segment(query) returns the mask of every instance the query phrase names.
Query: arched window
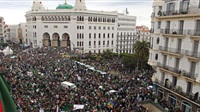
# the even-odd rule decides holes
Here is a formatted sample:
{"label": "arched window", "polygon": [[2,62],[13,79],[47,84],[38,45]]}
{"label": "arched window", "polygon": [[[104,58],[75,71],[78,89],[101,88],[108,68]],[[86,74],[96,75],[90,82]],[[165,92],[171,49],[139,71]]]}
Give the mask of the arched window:
{"label": "arched window", "polygon": [[185,101],[183,101],[182,104],[182,111],[185,112],[191,112],[192,111],[192,107],[191,104]]}
{"label": "arched window", "polygon": [[163,99],[164,93],[165,92],[161,89],[158,89],[158,99]]}
{"label": "arched window", "polygon": [[176,106],[176,101],[177,103],[176,98],[174,95],[169,94],[168,99],[169,104],[174,107]]}

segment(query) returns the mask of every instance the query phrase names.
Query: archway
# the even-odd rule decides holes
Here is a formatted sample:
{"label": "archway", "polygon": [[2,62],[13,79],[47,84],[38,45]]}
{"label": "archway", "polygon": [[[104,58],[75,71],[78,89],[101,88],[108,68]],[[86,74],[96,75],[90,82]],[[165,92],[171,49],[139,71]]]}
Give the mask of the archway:
{"label": "archway", "polygon": [[191,104],[185,101],[183,101],[182,104],[182,111],[187,112],[191,112],[192,108]]}
{"label": "archway", "polygon": [[52,46],[56,47],[60,47],[61,45],[60,37],[58,33],[54,33],[52,37],[53,38],[52,41]]}
{"label": "archway", "polygon": [[23,42],[23,41],[22,28],[18,28],[18,35],[19,43],[22,44]]}
{"label": "archway", "polygon": [[51,42],[49,32],[48,34],[47,32],[43,34],[43,45],[44,47],[51,46]]}
{"label": "archway", "polygon": [[64,33],[62,36],[62,47],[67,47],[68,49],[72,49],[70,48],[71,44],[70,38],[68,33]]}
{"label": "archway", "polygon": [[177,100],[176,96],[175,96],[171,94],[169,94],[168,97],[168,103],[174,108],[175,108],[177,101]]}
{"label": "archway", "polygon": [[158,99],[163,99],[164,95],[164,91],[162,89],[158,89]]}

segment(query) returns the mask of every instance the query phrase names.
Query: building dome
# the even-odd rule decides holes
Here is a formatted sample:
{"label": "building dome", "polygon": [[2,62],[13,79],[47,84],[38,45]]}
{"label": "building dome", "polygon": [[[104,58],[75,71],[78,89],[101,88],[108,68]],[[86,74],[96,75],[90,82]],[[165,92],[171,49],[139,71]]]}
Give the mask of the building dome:
{"label": "building dome", "polygon": [[66,3],[63,4],[62,4],[56,7],[56,9],[72,9],[74,7]]}

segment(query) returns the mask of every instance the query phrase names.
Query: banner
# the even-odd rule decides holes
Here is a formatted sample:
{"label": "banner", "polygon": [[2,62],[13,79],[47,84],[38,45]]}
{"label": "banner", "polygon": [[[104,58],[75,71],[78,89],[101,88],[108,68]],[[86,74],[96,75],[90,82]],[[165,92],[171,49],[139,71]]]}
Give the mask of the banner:
{"label": "banner", "polygon": [[74,110],[84,109],[84,105],[80,105],[74,104],[73,109]]}

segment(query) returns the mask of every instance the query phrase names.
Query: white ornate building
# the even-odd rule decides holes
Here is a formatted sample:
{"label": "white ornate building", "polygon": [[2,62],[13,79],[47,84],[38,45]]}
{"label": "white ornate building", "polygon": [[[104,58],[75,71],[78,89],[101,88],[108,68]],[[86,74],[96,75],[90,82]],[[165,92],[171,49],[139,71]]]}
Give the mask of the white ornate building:
{"label": "white ornate building", "polygon": [[26,13],[27,27],[27,39],[28,44],[34,47],[51,46],[55,46],[66,47],[71,49],[75,48],[80,49],[84,52],[89,52],[96,53],[101,52],[105,50],[109,49],[115,52],[133,53],[132,48],[134,41],[136,31],[135,27],[136,23],[136,16],[130,16],[114,11],[109,12],[88,10],[85,3],[85,0],[76,0],[75,6],[70,5],[65,2],[64,4],[57,6],[57,8],[52,10],[48,10],[43,7],[41,0],[33,0],[32,10]]}
{"label": "white ornate building", "polygon": [[200,95],[199,97],[200,91],[200,48],[199,44],[200,38],[200,1],[198,0],[154,0],[153,7],[152,19],[151,40],[151,47],[150,51],[149,62],[156,70],[155,77],[154,76],[156,87],[156,91],[159,99],[164,99],[174,108],[180,108],[184,112],[200,112]]}

